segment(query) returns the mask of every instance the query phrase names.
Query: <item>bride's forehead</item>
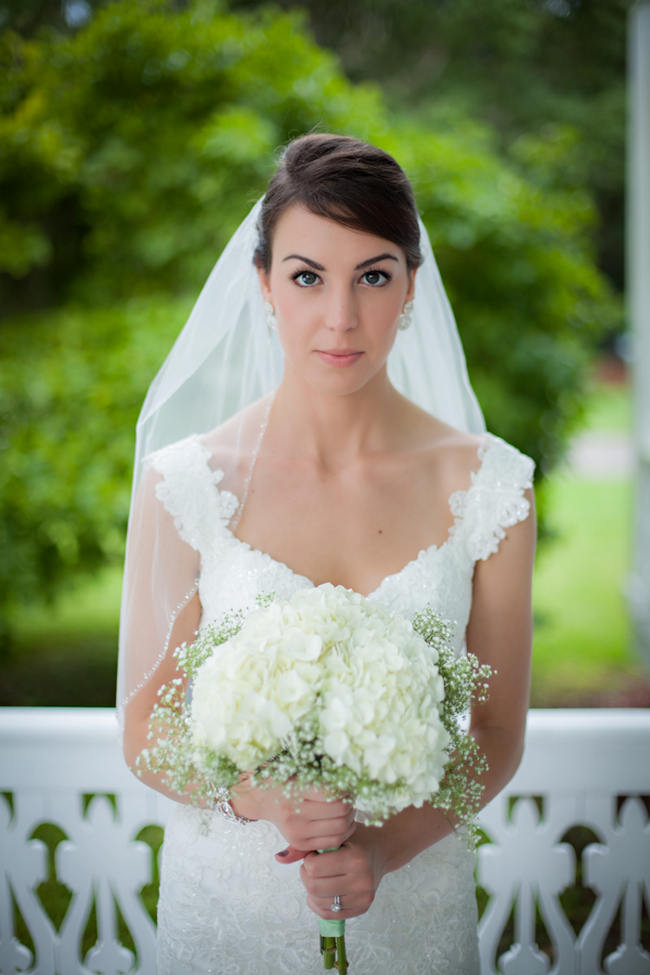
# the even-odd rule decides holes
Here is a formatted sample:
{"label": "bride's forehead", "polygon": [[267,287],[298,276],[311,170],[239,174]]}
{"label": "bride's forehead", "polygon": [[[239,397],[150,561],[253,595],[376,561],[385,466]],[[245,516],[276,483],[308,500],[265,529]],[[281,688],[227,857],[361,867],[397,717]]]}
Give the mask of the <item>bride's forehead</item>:
{"label": "bride's forehead", "polygon": [[279,217],[273,235],[273,258],[281,261],[290,254],[296,252],[302,256],[318,259],[317,251],[329,253],[333,256],[348,256],[352,259],[356,256],[363,258],[370,257],[388,249],[397,256],[402,252],[399,246],[392,242],[362,230],[349,227],[330,218],[313,213],[301,204],[292,204]]}

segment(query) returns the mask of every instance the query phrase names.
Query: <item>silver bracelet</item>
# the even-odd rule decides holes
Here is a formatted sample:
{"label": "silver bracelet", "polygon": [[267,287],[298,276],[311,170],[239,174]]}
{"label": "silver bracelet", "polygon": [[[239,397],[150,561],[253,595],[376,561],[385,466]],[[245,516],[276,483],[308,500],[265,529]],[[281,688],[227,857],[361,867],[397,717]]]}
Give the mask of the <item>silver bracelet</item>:
{"label": "silver bracelet", "polygon": [[213,810],[222,814],[226,819],[245,825],[255,821],[238,815],[232,809],[229,798],[229,789],[225,787],[220,787],[216,789]]}

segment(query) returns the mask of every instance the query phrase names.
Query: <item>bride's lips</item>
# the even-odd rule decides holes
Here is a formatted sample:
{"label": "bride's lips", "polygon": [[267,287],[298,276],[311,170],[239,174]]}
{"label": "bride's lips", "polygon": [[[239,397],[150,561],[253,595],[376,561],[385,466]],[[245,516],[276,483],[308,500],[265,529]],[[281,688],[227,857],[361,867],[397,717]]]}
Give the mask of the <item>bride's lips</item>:
{"label": "bride's lips", "polygon": [[316,350],[317,354],[323,362],[340,368],[354,364],[364,353],[360,351],[350,350]]}

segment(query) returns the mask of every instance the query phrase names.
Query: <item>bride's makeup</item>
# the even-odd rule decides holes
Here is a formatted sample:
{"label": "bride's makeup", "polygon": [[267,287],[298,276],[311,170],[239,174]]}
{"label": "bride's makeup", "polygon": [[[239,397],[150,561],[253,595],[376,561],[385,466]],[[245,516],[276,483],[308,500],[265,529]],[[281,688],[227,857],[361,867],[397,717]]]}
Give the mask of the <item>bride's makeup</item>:
{"label": "bride's makeup", "polygon": [[316,350],[317,354],[323,362],[336,368],[342,368],[353,365],[363,356],[363,352],[332,351],[324,350]]}
{"label": "bride's makeup", "polygon": [[383,370],[396,336],[399,316],[412,291],[412,275],[407,266],[405,254],[389,240],[352,229],[294,204],[283,213],[276,226],[273,241],[273,255],[269,272],[261,275],[263,293],[276,312],[279,336],[284,350],[286,365],[306,379],[337,393],[358,391]]}

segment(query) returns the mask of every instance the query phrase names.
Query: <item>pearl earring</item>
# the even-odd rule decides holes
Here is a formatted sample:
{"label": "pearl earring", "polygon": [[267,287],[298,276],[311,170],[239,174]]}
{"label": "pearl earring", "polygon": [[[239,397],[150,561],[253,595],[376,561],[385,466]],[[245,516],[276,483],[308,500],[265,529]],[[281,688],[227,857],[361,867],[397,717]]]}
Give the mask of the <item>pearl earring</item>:
{"label": "pearl earring", "polygon": [[264,301],[264,305],[265,317],[267,326],[270,331],[277,331],[277,318],[273,307],[271,303],[267,301]]}
{"label": "pearl earring", "polygon": [[398,326],[400,330],[406,330],[411,326],[413,319],[413,301],[409,300],[405,305],[402,312],[399,317],[398,322]]}

